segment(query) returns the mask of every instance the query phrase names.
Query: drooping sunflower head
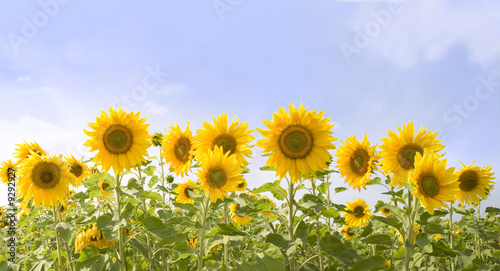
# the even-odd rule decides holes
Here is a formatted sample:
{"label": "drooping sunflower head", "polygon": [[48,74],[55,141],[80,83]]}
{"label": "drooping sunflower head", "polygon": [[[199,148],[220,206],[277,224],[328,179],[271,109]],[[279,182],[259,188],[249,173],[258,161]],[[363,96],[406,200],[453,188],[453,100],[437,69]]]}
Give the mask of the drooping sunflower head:
{"label": "drooping sunflower head", "polygon": [[151,143],[149,139],[148,128],[149,124],[145,124],[146,118],[140,119],[140,113],[126,113],[120,107],[118,111],[111,107],[109,115],[102,110],[100,116],[96,118],[96,123],[89,123],[90,131],[84,130],[85,134],[91,138],[84,143],[84,145],[91,148],[90,151],[98,151],[94,157],[94,162],[100,163],[104,171],[109,171],[112,167],[115,174],[119,174],[128,169],[140,164],[146,160],[145,158],[148,154],[147,151]]}
{"label": "drooping sunflower head", "polygon": [[372,215],[368,205],[364,199],[359,198],[352,202],[348,202],[346,209],[352,212],[351,214],[347,212],[343,215],[348,225],[352,227],[362,227],[366,225],[369,221]]}
{"label": "drooping sunflower head", "polygon": [[166,134],[163,139],[162,146],[162,154],[165,158],[167,163],[170,163],[170,168],[173,169],[176,174],[182,176],[187,175],[190,169],[193,158],[193,145],[194,139],[188,123],[185,131],[182,131],[178,125],[171,125],[170,130]]}
{"label": "drooping sunflower head", "polygon": [[423,157],[419,152],[415,157],[415,168],[411,177],[411,182],[415,187],[413,193],[417,198],[419,198],[422,204],[430,214],[434,214],[434,209],[437,208],[446,207],[445,201],[450,202],[454,202],[454,197],[458,192],[458,184],[456,175],[454,175],[454,168],[446,168],[447,163],[446,159],[439,160],[440,156],[426,149],[424,152]]}
{"label": "drooping sunflower head", "polygon": [[264,148],[263,153],[272,153],[265,165],[276,169],[276,176],[285,177],[288,173],[293,183],[294,182],[301,180],[303,174],[307,179],[311,173],[316,178],[316,171],[323,171],[328,168],[327,163],[331,162],[331,158],[328,150],[336,148],[332,143],[336,138],[332,136],[331,129],[335,126],[329,123],[331,117],[323,118],[323,112],[309,111],[301,105],[298,109],[292,104],[290,104],[288,114],[283,108],[279,107],[279,112],[273,114],[273,121],[262,121],[270,130],[257,129],[265,138],[258,141],[257,146]]}
{"label": "drooping sunflower head", "polygon": [[213,151],[209,151],[205,155],[202,166],[197,175],[200,179],[200,183],[199,187],[206,192],[206,195],[209,196],[212,202],[216,202],[218,199],[222,199],[227,196],[227,192],[235,192],[239,183],[241,182],[243,169],[234,155],[229,155],[229,152],[224,152],[223,148],[216,146]]}
{"label": "drooping sunflower head", "polygon": [[58,202],[64,203],[69,192],[68,185],[75,183],[76,177],[70,173],[69,168],[65,166],[63,162],[56,157],[46,156],[39,156],[38,154],[34,154],[27,158],[23,163],[19,170],[20,180],[19,178],[18,187],[19,195],[26,201],[32,198],[35,206],[41,205],[48,208],[56,206]]}
{"label": "drooping sunflower head", "polygon": [[188,180],[188,181],[183,183],[179,183],[177,188],[173,191],[178,194],[177,195],[176,200],[178,203],[187,203],[191,204],[194,202],[190,197],[189,192],[199,193],[197,192],[199,191],[193,187],[196,187],[196,183],[192,180]]}
{"label": "drooping sunflower head", "polygon": [[475,160],[470,166],[466,166],[466,165],[462,163],[463,167],[456,173],[459,185],[459,190],[457,194],[457,199],[464,205],[477,205],[481,200],[486,199],[490,192],[494,187],[494,183],[491,179],[495,179],[494,173],[491,171],[493,166],[488,166],[484,167],[474,166]]}
{"label": "drooping sunflower head", "polygon": [[336,155],[338,159],[336,167],[340,170],[342,177],[345,177],[345,181],[348,182],[351,187],[360,191],[361,187],[366,188],[366,182],[368,181],[373,169],[375,169],[374,161],[378,158],[374,154],[376,145],[370,147],[370,142],[368,141],[365,133],[363,141],[361,144],[355,136],[345,138],[347,142],[341,141],[344,145],[339,148]]}
{"label": "drooping sunflower head", "polygon": [[387,175],[393,173],[391,182],[391,186],[403,187],[405,182],[408,182],[412,171],[415,167],[415,155],[418,153],[423,155],[425,149],[436,153],[443,149],[443,145],[438,143],[442,140],[436,140],[437,132],[427,132],[427,128],[421,127],[415,137],[414,124],[411,122],[404,124],[403,129],[398,128],[399,136],[392,131],[388,132],[389,138],[383,138],[382,140],[383,144],[379,147],[383,150],[378,153],[382,157],[380,170]]}
{"label": "drooping sunflower head", "polygon": [[42,156],[47,155],[47,154],[37,142],[27,143],[24,139],[24,143],[18,144],[16,144],[17,148],[16,148],[14,153],[14,157],[18,159],[16,163],[16,166],[20,166],[23,162],[25,160],[28,158],[33,154],[38,154],[36,155]]}
{"label": "drooping sunflower head", "polygon": [[195,155],[198,161],[204,157],[204,153],[210,150],[214,150],[217,146],[222,148],[224,152],[235,156],[240,165],[245,166],[249,164],[245,157],[250,158],[252,154],[250,142],[251,142],[255,139],[251,134],[254,130],[248,130],[248,122],[239,123],[239,121],[235,116],[229,124],[227,113],[223,114],[219,114],[217,119],[213,118],[213,125],[206,121],[203,122],[203,129],[198,129],[195,145]]}
{"label": "drooping sunflower head", "polygon": [[342,236],[347,240],[351,240],[356,235],[353,228],[351,226],[347,225],[346,224],[343,228],[342,226],[341,232]]}
{"label": "drooping sunflower head", "polygon": [[75,186],[77,187],[81,185],[81,181],[85,179],[90,176],[90,170],[86,164],[82,161],[82,159],[79,160],[75,158],[75,157],[71,154],[65,158],[65,162],[69,167],[71,173],[76,177],[76,181]]}
{"label": "drooping sunflower head", "polygon": [[3,162],[0,167],[0,179],[3,183],[8,184],[12,179],[13,181],[16,173],[17,167],[14,163],[13,163],[11,159],[8,160]]}
{"label": "drooping sunflower head", "polygon": [[161,148],[162,147],[162,143],[164,138],[163,134],[160,132],[156,132],[151,135],[151,142],[153,146]]}

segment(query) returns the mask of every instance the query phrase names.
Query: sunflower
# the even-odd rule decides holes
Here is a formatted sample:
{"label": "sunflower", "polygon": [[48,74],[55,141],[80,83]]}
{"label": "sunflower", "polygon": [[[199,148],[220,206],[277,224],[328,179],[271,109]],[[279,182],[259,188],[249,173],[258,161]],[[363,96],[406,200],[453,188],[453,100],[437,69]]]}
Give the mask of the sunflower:
{"label": "sunflower", "polygon": [[182,176],[186,175],[190,169],[193,158],[192,151],[193,143],[194,139],[188,123],[185,131],[183,132],[178,125],[175,126],[171,125],[170,129],[167,133],[163,138],[162,146],[162,154],[165,158],[167,163],[170,163],[170,167],[173,169],[176,174]]}
{"label": "sunflower", "polygon": [[102,192],[101,191],[101,196],[106,197],[110,197],[111,195],[111,193],[107,191],[106,192],[106,188],[110,187],[111,186],[112,188],[112,185],[106,182],[102,179],[98,181],[98,186]]}
{"label": "sunflower", "polygon": [[293,183],[301,179],[303,174],[307,177],[311,174],[316,177],[316,171],[323,171],[328,167],[326,162],[331,162],[331,158],[328,150],[336,148],[332,143],[336,138],[331,136],[334,125],[327,123],[330,121],[330,117],[323,119],[323,111],[317,113],[316,110],[310,112],[301,105],[298,110],[290,103],[288,115],[284,108],[279,107],[279,113],[273,113],[273,121],[262,121],[270,130],[257,129],[265,138],[258,141],[257,146],[264,148],[263,153],[272,153],[265,165],[276,169],[276,176],[285,177],[288,172]]}
{"label": "sunflower", "polygon": [[70,169],[70,171],[76,178],[76,185],[77,187],[81,185],[81,181],[90,176],[90,170],[87,166],[82,160],[82,159],[79,160],[75,158],[71,153],[70,155],[65,158],[66,162],[65,160],[66,165],[68,165]]}
{"label": "sunflower", "polygon": [[348,207],[347,205],[346,210],[352,211],[354,213],[344,213],[344,216],[346,221],[349,226],[354,227],[361,227],[366,225],[369,221],[372,215],[369,209],[368,205],[364,199],[358,198],[358,199],[352,202],[348,202]]}
{"label": "sunflower", "polygon": [[229,123],[227,113],[219,114],[217,119],[213,118],[214,125],[212,125],[206,121],[203,122],[204,129],[197,129],[197,140],[195,143],[195,155],[197,158],[202,158],[204,153],[205,153],[209,150],[214,150],[215,146],[219,146],[223,149],[224,153],[228,153],[235,156],[239,164],[246,167],[249,164],[244,157],[250,158],[252,154],[251,147],[253,147],[248,144],[255,139],[251,134],[254,130],[248,130],[248,122],[243,122],[239,125],[239,121],[235,116],[230,124]]}
{"label": "sunflower", "polygon": [[416,153],[423,155],[425,148],[436,153],[443,149],[443,145],[439,144],[440,140],[436,140],[437,132],[426,132],[428,128],[420,128],[416,136],[414,136],[414,126],[413,122],[411,122],[403,125],[403,129],[398,128],[400,136],[396,135],[392,130],[388,132],[389,138],[385,138],[381,139],[383,143],[380,147],[382,149],[379,153],[382,158],[380,170],[387,175],[393,173],[392,179],[390,185],[392,186],[403,187],[404,183],[409,181],[412,169],[415,168],[414,162]]}
{"label": "sunflower", "polygon": [[21,165],[24,160],[30,157],[33,153],[38,155],[41,156],[47,155],[47,154],[41,147],[37,142],[27,143],[24,139],[24,143],[18,144],[15,145],[19,147],[17,148],[16,148],[14,153],[14,157],[18,159],[16,163],[16,167],[17,166]]}
{"label": "sunflower", "polygon": [[436,235],[435,234],[433,238],[436,242],[437,241],[441,240],[441,234],[437,234]]}
{"label": "sunflower", "polygon": [[[269,217],[273,215],[275,213],[271,211],[263,211],[265,212],[260,212],[261,215],[265,217]],[[265,199],[271,203],[272,203],[274,209],[275,207],[276,209],[276,205],[267,195],[263,195],[263,197],[261,198]]]}
{"label": "sunflower", "polygon": [[197,190],[192,187],[196,187],[196,183],[192,180],[188,180],[188,181],[183,183],[179,183],[177,188],[173,191],[178,194],[175,200],[179,203],[186,203],[193,204],[194,201],[190,198],[189,193],[189,192],[193,192],[198,193],[198,190]]}
{"label": "sunflower", "polygon": [[190,247],[195,248],[197,243],[198,243],[199,239],[198,237],[194,237],[190,239],[188,243]]}
{"label": "sunflower", "polygon": [[345,138],[347,142],[341,141],[344,145],[340,147],[336,154],[337,158],[338,158],[336,167],[339,169],[341,174],[353,189],[360,189],[362,186],[366,190],[366,182],[368,181],[373,169],[375,169],[374,161],[378,158],[374,154],[376,145],[370,147],[370,142],[367,141],[366,132],[362,143],[361,144],[355,136]]}
{"label": "sunflower", "polygon": [[236,190],[236,191],[241,192],[245,191],[245,190],[247,187],[247,183],[245,179],[242,179],[238,184]]}
{"label": "sunflower", "polygon": [[351,226],[347,225],[346,225],[341,229],[341,233],[343,237],[347,240],[351,240],[351,238],[353,238],[356,234],[352,231],[354,230]]}
{"label": "sunflower", "polygon": [[15,174],[17,167],[12,161],[11,159],[8,160],[3,162],[0,167],[0,179],[3,183],[7,184],[12,180],[14,180]]}
{"label": "sunflower", "polygon": [[98,151],[93,160],[97,163],[100,162],[104,171],[109,171],[112,166],[115,174],[119,174],[131,167],[133,167],[146,161],[145,156],[148,155],[147,150],[151,144],[148,129],[149,124],[144,124],[146,118],[140,119],[140,113],[125,113],[120,107],[118,111],[111,107],[109,117],[106,112],[102,111],[100,116],[96,118],[96,123],[89,123],[90,131],[84,130],[85,134],[91,138],[84,143],[84,145],[91,148],[90,151]]}
{"label": "sunflower", "polygon": [[391,212],[389,208],[385,207],[380,210],[380,211],[382,215],[387,216],[391,215]]}
{"label": "sunflower", "polygon": [[63,162],[55,157],[47,156],[40,156],[34,153],[30,157],[25,160],[19,171],[20,178],[18,184],[19,196],[23,198],[27,201],[32,198],[34,206],[42,205],[47,208],[56,206],[58,202],[64,203],[69,192],[68,185],[76,183],[76,177],[70,173],[69,168],[65,166]]}
{"label": "sunflower", "polygon": [[151,137],[150,139],[153,146],[161,148],[162,146],[162,142],[164,137],[162,133],[160,132],[155,132]]}
{"label": "sunflower", "polygon": [[229,155],[229,152],[224,153],[223,148],[216,146],[213,151],[210,151],[204,155],[202,167],[199,171],[197,175],[200,179],[200,183],[199,187],[205,191],[207,196],[209,196],[212,202],[216,202],[217,199],[221,199],[228,196],[226,192],[235,192],[239,183],[241,182],[243,169],[234,155]]}
{"label": "sunflower", "polygon": [[106,240],[106,239],[102,231],[98,230],[97,225],[94,223],[92,226],[85,229],[78,233],[75,239],[75,254],[79,254],[84,247],[89,245],[93,245],[100,248],[105,247],[110,247],[114,246],[115,242],[114,240],[110,241]]}
{"label": "sunflower", "polygon": [[419,198],[422,204],[432,216],[434,213],[434,209],[438,207],[441,211],[441,206],[446,207],[443,201],[454,202],[454,196],[459,192],[457,177],[454,173],[454,168],[446,168],[447,161],[444,159],[439,160],[439,156],[432,152],[426,149],[423,156],[419,152],[415,156],[415,168],[411,177],[411,182],[415,187],[413,193],[417,198]]}
{"label": "sunflower", "polygon": [[232,218],[235,224],[239,225],[237,226],[247,225],[251,222],[253,218],[249,216],[241,216],[235,213],[238,211],[240,207],[239,204],[231,204],[230,209],[231,209],[233,214]]}
{"label": "sunflower", "polygon": [[480,201],[484,199],[489,195],[489,191],[493,189],[494,183],[490,180],[495,179],[493,171],[491,173],[492,167],[490,166],[485,167],[473,166],[475,162],[475,160],[469,167],[462,163],[463,168],[459,170],[456,174],[459,184],[459,190],[457,194],[457,198],[463,205],[467,204],[468,205],[477,205]]}

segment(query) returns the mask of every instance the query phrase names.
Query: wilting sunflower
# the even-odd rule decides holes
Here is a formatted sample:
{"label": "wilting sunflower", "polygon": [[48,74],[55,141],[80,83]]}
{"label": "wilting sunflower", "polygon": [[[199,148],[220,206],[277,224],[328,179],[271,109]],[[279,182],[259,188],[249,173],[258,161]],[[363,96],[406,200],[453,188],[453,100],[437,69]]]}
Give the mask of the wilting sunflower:
{"label": "wilting sunflower", "polygon": [[194,139],[188,123],[184,133],[178,125],[175,126],[171,125],[170,129],[164,137],[162,144],[162,156],[166,158],[166,163],[170,163],[170,168],[172,168],[176,174],[182,176],[187,175],[189,170],[190,170],[193,157],[192,153],[193,149],[193,143]]}
{"label": "wilting sunflower", "polygon": [[12,178],[12,181],[16,172],[17,166],[13,163],[11,159],[8,160],[3,162],[0,167],[0,179],[3,183],[8,184]]}
{"label": "wilting sunflower", "polygon": [[41,156],[47,155],[47,154],[41,147],[37,142],[27,143],[24,139],[24,143],[18,144],[16,144],[17,148],[16,148],[14,153],[14,157],[18,159],[16,163],[16,167],[17,166],[21,165],[24,160],[30,157],[32,153],[40,155]]}
{"label": "wilting sunflower", "polygon": [[348,206],[345,209],[353,212],[353,214],[347,212],[343,215],[348,225],[352,227],[361,227],[366,225],[369,221],[372,215],[371,213],[368,205],[364,199],[358,198],[358,199],[352,202],[347,202]]}
{"label": "wilting sunflower", "polygon": [[23,163],[19,170],[19,175],[21,176],[18,183],[18,189],[20,197],[24,198],[24,201],[29,201],[32,197],[34,206],[42,205],[48,208],[56,206],[58,202],[64,203],[69,192],[68,186],[71,184],[74,185],[76,181],[76,177],[70,173],[69,168],[65,166],[63,162],[55,157],[47,156],[39,156],[38,154],[34,154],[27,158]]}
{"label": "wilting sunflower", "polygon": [[454,201],[454,197],[458,192],[459,188],[458,187],[457,176],[453,174],[454,172],[454,168],[446,168],[447,161],[444,159],[439,160],[439,156],[432,152],[426,149],[423,156],[419,152],[415,156],[415,167],[411,179],[412,184],[415,186],[413,193],[417,198],[419,198],[422,204],[431,215],[434,214],[434,209],[438,207],[441,211],[441,206],[446,207],[445,201],[452,202]]}
{"label": "wilting sunflower", "polygon": [[206,195],[209,196],[212,202],[216,202],[217,199],[221,199],[227,196],[227,192],[235,192],[239,183],[241,182],[243,169],[234,155],[229,155],[229,152],[224,153],[222,147],[215,146],[214,151],[209,151],[204,155],[202,167],[199,171],[197,175],[200,179],[200,183],[199,187],[206,192]]}
{"label": "wilting sunflower", "polygon": [[356,235],[353,231],[355,230],[351,227],[352,226],[346,225],[341,229],[341,233],[346,240],[349,240],[355,236]]}
{"label": "wilting sunflower", "polygon": [[326,162],[331,162],[331,158],[328,150],[336,148],[332,143],[336,138],[331,136],[331,129],[335,126],[328,123],[331,117],[323,118],[323,111],[317,113],[316,110],[310,112],[301,105],[298,110],[293,104],[290,104],[288,115],[284,108],[279,107],[279,113],[273,113],[273,121],[263,120],[264,124],[270,129],[268,130],[257,129],[265,138],[258,141],[257,146],[264,148],[263,153],[272,153],[267,161],[266,166],[276,168],[276,176],[285,177],[288,172],[292,182],[295,182],[301,179],[304,174],[307,178],[311,174],[316,177],[316,171],[323,171],[328,167]]}
{"label": "wilting sunflower", "polygon": [[416,136],[414,136],[414,126],[413,122],[404,124],[403,129],[398,128],[399,132],[399,136],[392,131],[388,132],[389,138],[385,138],[381,139],[383,143],[380,147],[383,150],[378,153],[382,157],[380,170],[387,175],[393,173],[392,179],[390,185],[392,186],[403,187],[404,182],[408,182],[412,171],[415,167],[414,163],[416,153],[423,155],[425,149],[436,153],[443,149],[443,145],[439,144],[440,140],[436,140],[437,132],[426,132],[428,128],[420,128]]}
{"label": "wilting sunflower", "polygon": [[90,245],[94,245],[99,248],[106,247],[110,247],[114,246],[115,242],[114,240],[110,241],[106,240],[104,235],[97,227],[94,222],[93,226],[87,228],[78,233],[75,239],[75,254],[79,254],[84,247]]}
{"label": "wilting sunflower", "polygon": [[459,190],[457,194],[457,199],[464,205],[477,205],[480,201],[484,199],[489,195],[489,191],[493,189],[494,183],[490,180],[495,179],[493,171],[491,173],[492,167],[490,166],[485,167],[473,166],[475,162],[475,160],[469,167],[462,163],[463,168],[459,170],[456,174],[459,184]]}
{"label": "wilting sunflower", "polygon": [[79,160],[75,158],[71,153],[68,157],[67,155],[65,162],[67,166],[68,165],[70,169],[70,173],[71,173],[75,176],[77,181],[76,184],[77,187],[81,185],[81,181],[90,176],[90,170],[86,164],[82,161],[82,159]]}
{"label": "wilting sunflower", "polygon": [[346,141],[341,141],[344,145],[339,147],[339,149],[336,154],[337,158],[338,158],[336,167],[339,169],[341,174],[352,188],[360,190],[361,186],[366,189],[366,182],[368,181],[373,169],[375,169],[374,161],[378,158],[374,154],[376,145],[370,147],[370,142],[367,141],[366,132],[362,143],[354,136],[346,138]]}
{"label": "wilting sunflower", "polygon": [[206,121],[203,122],[203,129],[197,129],[197,140],[195,143],[195,155],[199,160],[207,151],[212,150],[217,146],[221,147],[223,151],[235,156],[237,161],[243,166],[249,165],[245,158],[246,157],[250,158],[252,154],[251,147],[253,147],[248,144],[255,139],[251,134],[254,130],[248,130],[248,122],[242,122],[240,125],[238,119],[234,118],[229,125],[227,113],[219,114],[217,119],[213,118],[214,125],[212,125]]}
{"label": "wilting sunflower", "polygon": [[175,200],[179,203],[187,203],[192,204],[194,201],[190,198],[189,193],[189,192],[193,192],[198,193],[198,190],[197,190],[192,187],[196,187],[196,183],[192,180],[188,180],[188,181],[183,183],[179,183],[177,188],[173,191],[178,194]]}
{"label": "wilting sunflower", "polygon": [[236,214],[236,211],[238,211],[240,207],[239,204],[231,204],[230,209],[231,209],[233,214],[232,218],[233,222],[239,226],[246,225],[247,225],[251,222],[253,218],[249,216],[243,216]]}
{"label": "wilting sunflower", "polygon": [[106,192],[106,188],[110,187],[111,186],[112,188],[112,185],[106,182],[106,181],[102,179],[98,181],[98,186],[102,192],[101,191],[101,196],[106,197],[110,197],[111,195],[111,193],[107,191]]}
{"label": "wilting sunflower", "polygon": [[94,162],[100,163],[104,171],[108,171],[112,167],[115,174],[119,174],[128,169],[140,164],[146,160],[144,157],[148,155],[147,150],[151,144],[148,129],[149,124],[144,124],[146,118],[140,119],[140,113],[125,113],[120,107],[118,111],[111,107],[109,117],[106,112],[102,111],[100,116],[96,118],[96,123],[89,123],[90,131],[84,130],[85,134],[92,137],[83,144],[91,148],[90,151],[98,151],[94,157]]}

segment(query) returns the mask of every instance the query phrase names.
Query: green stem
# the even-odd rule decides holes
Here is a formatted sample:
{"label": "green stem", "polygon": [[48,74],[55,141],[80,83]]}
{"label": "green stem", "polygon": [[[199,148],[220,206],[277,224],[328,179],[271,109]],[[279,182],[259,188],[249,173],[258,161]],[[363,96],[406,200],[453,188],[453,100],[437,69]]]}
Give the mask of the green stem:
{"label": "green stem", "polygon": [[[225,242],[224,245],[224,262],[226,266],[228,265],[229,261],[229,253],[228,242]],[[226,202],[224,205],[224,223],[227,224],[229,223],[229,210]]]}
{"label": "green stem", "polygon": [[[61,251],[60,236],[58,231],[56,229],[56,240],[57,246],[58,262],[58,266],[59,270],[63,270],[62,260]],[[57,206],[53,208],[54,223],[55,221],[56,225],[58,221],[57,216],[57,212],[56,210],[58,205],[55,205]]]}
{"label": "green stem", "polygon": [[[119,233],[118,231],[119,236],[118,240],[120,261],[120,271],[127,270],[126,257],[124,252],[123,239],[122,227],[120,225],[119,229]],[[119,191],[120,182],[120,178],[119,174],[116,174],[115,190],[116,196],[116,204],[118,216],[119,220],[121,220],[121,197]]]}
{"label": "green stem", "polygon": [[[320,271],[323,271],[324,269],[323,264],[323,260],[321,256],[320,255],[321,251],[321,247],[320,245],[321,239],[320,224],[319,215],[317,215],[315,219],[316,221],[316,227],[317,243],[318,259],[319,261]],[[316,180],[312,179],[311,180],[313,195],[316,196],[316,190],[315,181]]]}
{"label": "green stem", "polygon": [[[293,182],[289,180],[288,182],[289,186],[289,192],[288,190],[289,200],[288,199],[289,207],[289,236],[290,242],[295,242],[294,212],[293,210],[294,190]],[[295,271],[295,252],[292,252],[290,259],[290,271]]]}
{"label": "green stem", "polygon": [[204,248],[205,236],[205,228],[207,216],[209,211],[210,203],[210,198],[205,196],[202,208],[201,224],[202,228],[201,227],[200,243],[200,247],[198,259],[198,270],[201,271],[203,268],[203,261],[205,246]]}
{"label": "green stem", "polygon": [[[450,203],[449,214],[450,221],[449,224],[451,233],[450,236],[449,240],[450,242],[450,247],[453,251],[453,237],[454,233],[453,228],[453,203]],[[451,271],[454,271],[455,269],[454,259],[452,258],[450,259],[451,263]]]}
{"label": "green stem", "polygon": [[[403,238],[404,242],[405,251],[404,266],[404,271],[409,271],[410,269],[410,263],[412,259],[413,255],[414,245],[414,224],[417,213],[420,206],[419,198],[415,198],[415,202],[413,204],[412,210],[409,217],[408,216],[409,224],[406,230],[405,238]],[[411,196],[411,190],[408,195],[408,206],[411,206],[412,197]]]}
{"label": "green stem", "polygon": [[[151,243],[150,238],[148,233],[146,233],[146,238],[148,249],[148,258],[147,260],[149,269],[152,270],[153,268],[152,259],[153,261],[152,256]],[[142,202],[144,214],[144,221],[147,217],[147,208],[145,198],[142,198]],[[138,174],[140,181],[141,185],[142,183],[142,171],[140,166],[138,166]]]}

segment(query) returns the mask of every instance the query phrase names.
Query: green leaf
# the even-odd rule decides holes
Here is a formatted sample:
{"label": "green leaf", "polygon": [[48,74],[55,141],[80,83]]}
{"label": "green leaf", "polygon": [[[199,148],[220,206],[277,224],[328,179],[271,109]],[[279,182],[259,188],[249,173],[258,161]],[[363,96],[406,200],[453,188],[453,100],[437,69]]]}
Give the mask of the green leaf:
{"label": "green leaf", "polygon": [[143,170],[144,173],[149,176],[154,176],[155,174],[156,166],[148,166],[147,168]]}
{"label": "green leaf", "polygon": [[327,182],[322,182],[317,188],[318,191],[323,194],[327,194],[329,186],[329,183]]}
{"label": "green leaf", "polygon": [[435,233],[444,234],[444,230],[443,227],[437,224],[433,223],[426,225],[424,230],[425,230],[426,233],[435,234]]}
{"label": "green leaf", "polygon": [[393,243],[392,239],[390,236],[383,234],[374,234],[363,239],[362,242],[363,243],[379,245],[384,245],[391,246]]}
{"label": "green leaf", "polygon": [[337,187],[334,189],[336,194],[337,193],[338,193],[348,190],[348,188],[344,187]]}
{"label": "green leaf", "polygon": [[232,224],[218,224],[217,226],[220,230],[218,233],[222,235],[235,236],[245,236],[248,234],[238,229]]}
{"label": "green leaf", "polygon": [[285,270],[285,259],[283,255],[280,250],[280,248],[272,244],[267,243],[263,248],[263,252],[261,253],[257,253],[259,259],[267,269],[267,270],[272,271]]}
{"label": "green leaf", "polygon": [[499,214],[500,214],[500,208],[492,207],[488,207],[485,209],[485,213],[486,212],[493,216]]}
{"label": "green leaf", "polygon": [[365,271],[376,270],[385,269],[385,259],[381,256],[374,256],[367,259],[362,260],[356,263],[350,270],[351,271]]}
{"label": "green leaf", "polygon": [[437,241],[439,242],[432,243],[432,252],[430,253],[425,253],[432,256],[443,257],[455,257],[458,253],[453,250],[452,250],[441,242],[442,241]]}
{"label": "green leaf", "polygon": [[309,194],[305,194],[302,199],[302,202],[299,206],[306,209],[313,209],[316,214],[320,213],[323,209],[323,202],[319,197]]}
{"label": "green leaf", "polygon": [[463,271],[467,271],[484,270],[491,270],[491,268],[482,261],[484,260],[476,258],[478,259],[474,259],[471,264],[466,267],[461,270]]}
{"label": "green leaf", "polygon": [[373,216],[372,219],[374,219],[383,223],[387,225],[392,226],[398,229],[400,229],[402,225],[402,224],[397,218],[393,216],[383,217],[377,216]]}
{"label": "green leaf", "polygon": [[70,223],[64,222],[59,222],[56,227],[56,231],[58,231],[59,232],[61,237],[67,242],[68,242],[71,240],[71,236],[74,231]]}
{"label": "green leaf", "polygon": [[99,271],[103,269],[104,261],[104,256],[98,253],[97,249],[95,246],[91,245],[92,246],[87,246],[83,248],[78,259],[76,263],[76,268],[77,270],[88,271]]}
{"label": "green leaf", "polygon": [[150,191],[142,191],[141,195],[142,195],[143,198],[146,198],[158,201],[161,201],[163,196],[158,193]]}
{"label": "green leaf", "polygon": [[434,214],[432,215],[427,212],[425,212],[421,215],[420,222],[421,225],[425,225],[434,221],[435,220],[448,214],[448,211],[443,211],[435,210]]}
{"label": "green leaf", "polygon": [[367,184],[368,185],[372,185],[381,184],[381,179],[380,177],[376,177],[370,180],[369,181]]}
{"label": "green leaf", "polygon": [[343,263],[349,266],[353,266],[355,262],[360,260],[361,258],[348,244],[344,244],[337,236],[331,235],[328,231],[322,239],[321,237],[320,245],[321,249],[325,252],[331,257],[338,260]]}
{"label": "green leaf", "polygon": [[274,167],[264,166],[263,167],[259,167],[260,170],[263,171],[276,171]]}
{"label": "green leaf", "polygon": [[276,199],[280,200],[284,200],[286,195],[287,195],[287,191],[283,188],[280,185],[281,180],[277,180],[274,182],[270,183],[266,183],[263,185],[253,190],[254,193],[271,192]]}
{"label": "green leaf", "polygon": [[329,218],[336,218],[340,216],[340,214],[338,210],[333,208],[327,208],[329,209],[324,209],[321,211],[321,215],[322,215]]}
{"label": "green leaf", "polygon": [[159,182],[159,178],[157,176],[153,176],[148,183],[148,187],[151,188],[156,184]]}

